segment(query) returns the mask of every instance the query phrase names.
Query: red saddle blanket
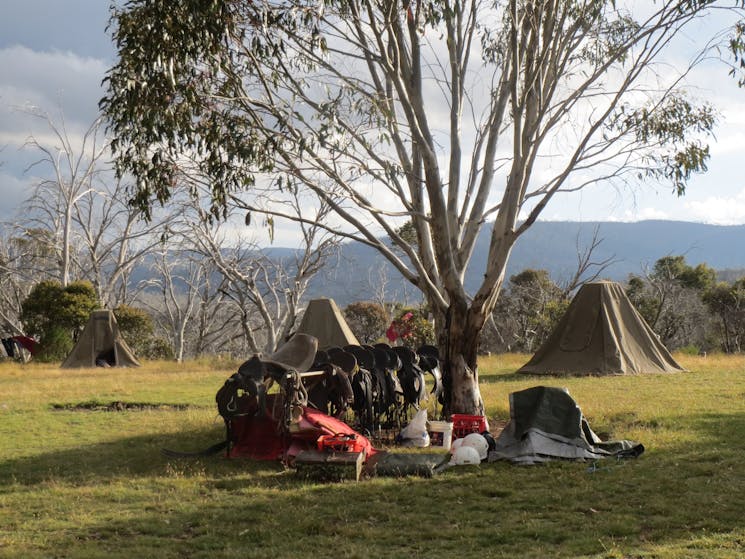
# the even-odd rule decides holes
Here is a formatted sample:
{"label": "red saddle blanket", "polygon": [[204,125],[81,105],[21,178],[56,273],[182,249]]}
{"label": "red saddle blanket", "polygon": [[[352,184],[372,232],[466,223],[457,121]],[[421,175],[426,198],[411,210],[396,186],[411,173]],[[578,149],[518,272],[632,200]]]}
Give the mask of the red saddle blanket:
{"label": "red saddle blanket", "polygon": [[323,435],[355,435],[359,444],[369,457],[375,454],[376,450],[367,438],[357,432],[344,422],[310,407],[304,407],[299,421],[293,424],[288,432],[282,432],[279,428],[279,422],[271,412],[275,407],[276,395],[267,395],[268,413],[257,415],[251,412],[231,419],[229,425],[230,446],[227,457],[236,458],[243,457],[261,460],[285,460],[290,463],[302,450],[316,450],[318,438]]}

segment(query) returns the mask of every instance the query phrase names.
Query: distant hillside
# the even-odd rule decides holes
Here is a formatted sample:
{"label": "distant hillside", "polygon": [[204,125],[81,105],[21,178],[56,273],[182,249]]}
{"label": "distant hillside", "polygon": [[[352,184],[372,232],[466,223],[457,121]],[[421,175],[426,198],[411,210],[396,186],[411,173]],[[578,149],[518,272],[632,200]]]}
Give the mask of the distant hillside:
{"label": "distant hillside", "polygon": [[[590,245],[596,227],[601,243],[592,256],[594,261],[601,261],[612,257],[616,262],[605,271],[604,278],[623,281],[631,274],[638,274],[651,267],[657,259],[669,255],[684,255],[689,264],[705,263],[718,270],[726,270],[727,278],[738,277],[738,270],[745,270],[745,225],[733,226],[721,226],[693,223],[655,220],[630,223],[604,222],[537,222],[517,242],[508,266],[508,277],[527,268],[547,269],[554,280],[560,282],[569,278],[576,268],[578,245],[581,251]],[[346,243],[337,261],[312,283],[310,297],[331,296],[342,306],[358,300],[372,299],[375,286],[379,287],[381,274],[387,278],[386,292],[389,300],[419,300],[419,293],[401,279],[400,275],[372,249],[359,243]],[[479,279],[483,274],[488,244],[488,235],[482,234],[477,243],[472,262],[466,277],[466,288],[472,292],[477,288]]]}

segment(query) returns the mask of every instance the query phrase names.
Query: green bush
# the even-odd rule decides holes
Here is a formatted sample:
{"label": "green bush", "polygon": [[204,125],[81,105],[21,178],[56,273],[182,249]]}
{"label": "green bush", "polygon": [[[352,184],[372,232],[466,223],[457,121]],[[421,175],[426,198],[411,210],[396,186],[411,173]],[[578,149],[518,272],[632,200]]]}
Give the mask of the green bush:
{"label": "green bush", "polygon": [[44,362],[51,362],[63,360],[69,354],[73,347],[73,341],[69,331],[58,326],[52,326],[42,334],[39,345],[39,349],[34,358],[39,361]]}
{"label": "green bush", "polygon": [[87,322],[92,311],[100,307],[95,290],[90,282],[84,281],[73,282],[64,287],[58,281],[48,280],[36,284],[22,304],[22,312],[21,317],[26,334],[38,338],[40,343],[37,359],[44,361],[63,360],[72,348],[80,332]]}
{"label": "green bush", "polygon": [[357,302],[349,305],[344,309],[344,313],[345,319],[359,341],[364,344],[377,342],[383,335],[388,324],[388,316],[384,308],[379,304],[371,302]]}
{"label": "green bush", "polygon": [[173,359],[174,357],[172,349],[167,341],[154,335],[154,328],[151,316],[144,310],[126,305],[120,305],[114,311],[120,331],[125,340],[137,357],[145,359]]}

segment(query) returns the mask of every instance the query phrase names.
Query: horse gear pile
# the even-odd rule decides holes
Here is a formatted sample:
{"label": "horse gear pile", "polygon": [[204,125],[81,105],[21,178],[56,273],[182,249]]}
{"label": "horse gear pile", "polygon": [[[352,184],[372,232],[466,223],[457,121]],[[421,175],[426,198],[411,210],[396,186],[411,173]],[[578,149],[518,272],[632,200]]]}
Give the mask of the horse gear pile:
{"label": "horse gear pile", "polygon": [[[350,345],[319,350],[309,340],[316,339],[306,334],[296,334],[280,351],[266,359],[256,355],[242,364],[217,393],[216,398],[219,413],[227,421],[240,414],[237,398],[242,393],[257,399],[256,415],[265,413],[267,386],[277,382],[287,399],[295,399],[284,412],[287,422],[292,420],[293,412],[289,408],[294,407],[296,417],[301,406],[307,405],[338,419],[350,418],[347,422],[362,432],[372,433],[381,429],[399,429],[408,422],[410,415],[420,408],[421,403],[432,395],[442,405],[443,386],[439,358],[435,346],[422,346],[417,352],[404,347],[393,347],[383,343],[372,346]],[[287,385],[292,377],[292,371],[303,372],[311,370],[319,374],[305,383],[295,378],[292,389]],[[427,394],[425,375],[431,375],[433,382],[432,390]]]}
{"label": "horse gear pile", "polygon": [[[399,428],[406,423],[411,412],[418,410],[422,402],[430,397],[426,390],[425,374],[433,377],[433,387],[430,393],[442,405],[443,386],[437,349],[433,346],[423,346],[416,352],[406,347],[392,347],[384,343],[373,345],[349,345],[342,347],[334,347],[316,353],[312,369],[335,370],[335,376],[326,377],[322,386],[309,392],[309,402],[319,409],[337,417],[342,417],[349,408],[354,414],[353,424],[360,430],[370,433],[380,429]],[[352,391],[351,399],[346,389],[348,381]]]}

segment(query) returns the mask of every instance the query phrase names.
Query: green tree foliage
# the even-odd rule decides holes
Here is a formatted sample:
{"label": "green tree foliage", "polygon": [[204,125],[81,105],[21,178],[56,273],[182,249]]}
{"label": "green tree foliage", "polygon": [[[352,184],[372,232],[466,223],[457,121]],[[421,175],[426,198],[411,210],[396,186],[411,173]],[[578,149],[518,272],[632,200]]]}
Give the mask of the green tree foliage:
{"label": "green tree foliage", "polygon": [[745,336],[745,277],[732,283],[720,282],[710,287],[703,295],[703,300],[711,312],[716,316],[721,340],[721,349],[728,353],[739,352],[743,350],[743,340]]}
{"label": "green tree foliage", "polygon": [[121,333],[127,343],[138,357],[148,359],[173,359],[173,352],[169,344],[164,339],[154,336],[154,327],[151,315],[142,309],[120,304],[114,311]]}
{"label": "green tree foliage", "polygon": [[344,310],[345,319],[359,341],[364,344],[370,344],[379,341],[384,335],[385,331],[389,324],[389,318],[384,308],[379,304],[371,302],[357,302],[348,305]]}
{"label": "green tree foliage", "polygon": [[95,290],[91,283],[84,281],[71,282],[65,288],[57,280],[47,280],[36,284],[22,304],[22,312],[21,317],[26,333],[39,339],[40,345],[37,360],[52,361],[63,359],[71,349],[79,333],[87,322],[92,311],[100,307]]}
{"label": "green tree foliage", "polygon": [[703,263],[692,267],[687,263],[684,256],[664,256],[657,260],[646,278],[635,276],[629,278],[626,290],[628,297],[651,328],[659,335],[661,340],[668,348],[674,350],[691,344],[705,350],[712,342],[707,335],[707,329],[710,318],[702,300],[703,294],[714,285],[716,278],[715,270]]}

